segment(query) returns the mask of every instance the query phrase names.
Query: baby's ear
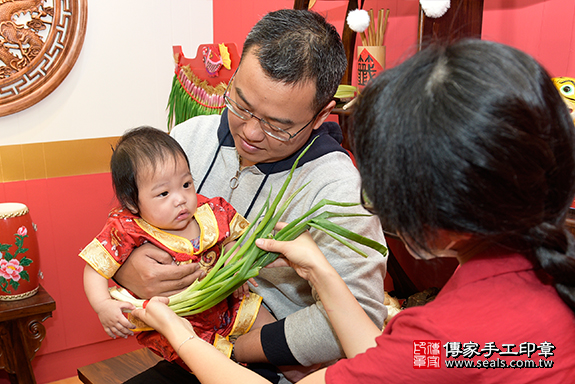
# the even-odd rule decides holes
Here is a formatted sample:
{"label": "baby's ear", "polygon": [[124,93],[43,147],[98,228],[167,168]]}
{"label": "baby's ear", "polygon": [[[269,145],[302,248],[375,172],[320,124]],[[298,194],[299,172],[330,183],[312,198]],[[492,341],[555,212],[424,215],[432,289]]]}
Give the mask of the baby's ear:
{"label": "baby's ear", "polygon": [[138,214],[138,209],[132,205],[127,203],[125,206],[131,213],[135,215]]}

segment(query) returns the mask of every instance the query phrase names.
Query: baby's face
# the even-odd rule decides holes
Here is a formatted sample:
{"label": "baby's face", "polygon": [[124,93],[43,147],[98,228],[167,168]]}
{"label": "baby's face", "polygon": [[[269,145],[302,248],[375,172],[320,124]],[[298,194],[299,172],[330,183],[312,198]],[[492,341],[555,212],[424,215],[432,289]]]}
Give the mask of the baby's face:
{"label": "baby's face", "polygon": [[192,177],[188,165],[183,157],[165,159],[164,163],[159,163],[155,170],[150,164],[138,173],[139,215],[149,223],[161,229],[168,230],[184,230],[192,220],[197,208],[197,199]]}

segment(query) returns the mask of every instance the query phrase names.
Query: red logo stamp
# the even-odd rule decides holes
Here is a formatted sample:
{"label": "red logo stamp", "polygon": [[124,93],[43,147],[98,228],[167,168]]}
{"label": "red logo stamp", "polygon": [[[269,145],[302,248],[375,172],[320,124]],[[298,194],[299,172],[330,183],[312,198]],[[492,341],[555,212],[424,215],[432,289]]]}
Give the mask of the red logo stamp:
{"label": "red logo stamp", "polygon": [[441,340],[413,340],[413,365],[414,369],[441,369],[441,352],[440,354]]}

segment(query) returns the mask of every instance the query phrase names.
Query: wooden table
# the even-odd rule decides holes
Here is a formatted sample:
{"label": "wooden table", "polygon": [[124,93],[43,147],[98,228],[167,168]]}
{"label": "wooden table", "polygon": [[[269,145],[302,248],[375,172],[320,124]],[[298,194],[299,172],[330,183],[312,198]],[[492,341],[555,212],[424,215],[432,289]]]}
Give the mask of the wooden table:
{"label": "wooden table", "polygon": [[25,299],[10,301],[0,301],[0,367],[8,372],[11,383],[37,383],[32,369],[31,362],[41,345],[46,333],[42,322],[51,316],[56,307],[55,302],[40,284],[38,291],[35,295]]}
{"label": "wooden table", "polygon": [[77,369],[79,379],[84,383],[89,384],[118,384],[122,383],[157,364],[162,359],[146,348],[143,348],[112,358],[82,367]]}

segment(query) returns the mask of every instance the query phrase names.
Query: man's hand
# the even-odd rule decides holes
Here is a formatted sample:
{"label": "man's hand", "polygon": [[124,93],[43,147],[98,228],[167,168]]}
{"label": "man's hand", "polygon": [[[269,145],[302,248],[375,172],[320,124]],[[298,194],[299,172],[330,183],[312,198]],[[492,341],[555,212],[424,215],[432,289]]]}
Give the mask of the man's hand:
{"label": "man's hand", "polygon": [[199,263],[182,264],[178,266],[174,263],[172,258],[168,253],[149,243],[147,243],[135,249],[114,276],[114,280],[124,287],[133,292],[141,298],[146,299],[156,296],[170,296],[186,288],[196,280],[205,276],[205,272],[199,269]]}

